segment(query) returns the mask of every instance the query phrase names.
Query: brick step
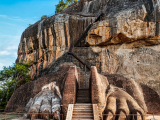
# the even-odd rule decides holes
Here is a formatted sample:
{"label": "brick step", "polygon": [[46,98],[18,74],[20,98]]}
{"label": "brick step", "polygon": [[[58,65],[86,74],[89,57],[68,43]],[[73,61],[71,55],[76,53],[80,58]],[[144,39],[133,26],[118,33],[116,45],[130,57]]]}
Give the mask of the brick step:
{"label": "brick step", "polygon": [[82,93],[80,92],[85,93],[90,93],[90,90],[85,89],[87,90],[82,89],[78,89],[77,94],[78,92]]}
{"label": "brick step", "polygon": [[85,98],[83,99],[87,98],[87,99],[92,97],[88,96],[77,96],[77,98]]}
{"label": "brick step", "polygon": [[92,98],[88,97],[77,97],[77,99],[89,99],[90,100]]}
{"label": "brick step", "polygon": [[77,97],[82,97],[83,98],[88,97],[86,98],[91,98],[90,95],[77,94]]}
{"label": "brick step", "polygon": [[80,109],[76,110],[78,109],[74,109],[73,113],[93,113],[93,110],[87,109],[89,110],[84,109]]}
{"label": "brick step", "polygon": [[90,103],[84,104],[86,103],[81,103],[83,104],[74,104],[74,106],[92,106],[92,104]]}
{"label": "brick step", "polygon": [[[87,103],[89,104],[83,104],[85,103],[79,104],[74,104],[73,111],[73,113],[72,120],[93,120],[94,116],[93,118],[93,110],[91,102]],[[80,99],[80,102],[85,102],[81,100],[85,100],[86,102],[86,98],[82,97],[82,99]]]}
{"label": "brick step", "polygon": [[82,94],[77,94],[77,98],[78,96],[87,97],[91,97],[91,95],[89,94],[84,94],[86,93]]}
{"label": "brick step", "polygon": [[75,102],[78,103],[90,103],[92,101],[87,100],[89,101],[83,100],[79,100]]}
{"label": "brick step", "polygon": [[90,92],[80,91],[78,91],[77,94],[90,94]]}
{"label": "brick step", "polygon": [[92,98],[88,95],[89,96],[85,95],[77,95],[77,98]]}
{"label": "brick step", "polygon": [[83,92],[90,93],[90,90],[86,89],[87,90],[82,89],[78,89],[77,93],[78,92]]}
{"label": "brick step", "polygon": [[90,90],[88,89],[78,89],[78,91],[83,92],[90,92]]}
{"label": "brick step", "polygon": [[92,101],[87,100],[89,101],[85,100],[79,100],[75,102],[78,103],[90,103]]}
{"label": "brick step", "polygon": [[86,92],[77,92],[77,94],[83,94],[90,95],[90,93]]}
{"label": "brick step", "polygon": [[82,115],[84,116],[80,115],[75,115],[77,116],[73,115],[72,119],[76,119],[74,118],[81,119],[93,119],[94,118],[93,115]]}
{"label": "brick step", "polygon": [[87,114],[89,113],[85,114],[83,113],[79,113],[77,114],[73,114],[73,118],[78,117],[82,118],[80,117],[84,118],[85,117],[89,118],[87,117],[93,117],[93,113],[91,114],[92,113]]}
{"label": "brick step", "polygon": [[73,110],[74,109],[92,109],[92,106],[74,106]]}
{"label": "brick step", "polygon": [[77,94],[77,98],[79,96],[86,97],[90,97],[90,94],[84,94],[86,93],[82,94]]}
{"label": "brick step", "polygon": [[80,118],[82,119],[78,118],[74,118],[71,120],[95,120],[93,119],[86,119],[84,118],[85,119]]}
{"label": "brick step", "polygon": [[89,93],[77,93],[77,95],[82,95],[89,96],[91,94]]}
{"label": "brick step", "polygon": [[91,99],[89,98],[77,98],[76,102],[77,101],[79,103],[87,103],[85,102],[90,103],[91,101]]}
{"label": "brick step", "polygon": [[86,116],[93,116],[93,113],[73,113],[73,116],[79,115]]}
{"label": "brick step", "polygon": [[86,112],[89,111],[87,112],[92,111],[94,110],[91,108],[73,108],[74,111],[72,112],[77,111],[83,111],[81,112],[86,111]]}
{"label": "brick step", "polygon": [[79,92],[78,91],[77,95],[84,95],[89,96],[90,94],[91,93]]}

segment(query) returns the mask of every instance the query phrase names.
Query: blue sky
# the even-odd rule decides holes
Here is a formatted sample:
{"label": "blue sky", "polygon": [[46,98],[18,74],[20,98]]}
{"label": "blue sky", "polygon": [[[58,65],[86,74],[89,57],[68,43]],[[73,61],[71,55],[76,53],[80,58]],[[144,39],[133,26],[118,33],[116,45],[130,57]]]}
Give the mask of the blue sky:
{"label": "blue sky", "polygon": [[55,11],[55,5],[58,4],[59,0],[0,0],[0,70],[2,70],[3,66],[7,66],[12,65],[15,61],[17,57],[18,43],[19,45],[21,35],[23,31],[27,28],[29,24],[33,24],[37,21],[40,20],[41,16],[46,15],[50,15],[48,16],[54,15]]}

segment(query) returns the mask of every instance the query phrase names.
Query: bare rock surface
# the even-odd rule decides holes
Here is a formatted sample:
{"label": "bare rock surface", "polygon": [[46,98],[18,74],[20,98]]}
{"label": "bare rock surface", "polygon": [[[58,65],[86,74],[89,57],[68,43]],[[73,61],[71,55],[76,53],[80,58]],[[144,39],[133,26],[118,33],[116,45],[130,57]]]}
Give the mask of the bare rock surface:
{"label": "bare rock surface", "polygon": [[[96,18],[99,14],[103,13],[106,15],[98,22],[94,23],[89,31],[84,43],[82,43],[76,48],[75,46],[74,52],[88,64],[96,66],[99,72],[105,73],[120,74],[125,76],[139,81],[149,85],[158,92],[160,91],[159,83],[160,79],[159,68],[160,68],[159,59],[160,52],[159,46],[160,42],[159,37],[159,20],[158,22],[159,14],[159,0],[155,1],[149,0],[128,0],[124,1],[114,0],[81,0],[75,3],[74,3],[67,8],[59,14],[53,16],[42,20],[29,27],[23,32],[19,46],[17,62],[21,62],[21,60],[27,61],[31,60],[33,61],[31,67],[30,73],[33,79],[35,79],[46,74],[51,73],[56,70],[56,66],[64,62],[66,62],[67,56],[65,53],[69,51],[70,46],[74,45],[80,36],[90,23],[93,23]],[[86,45],[91,46],[86,48],[81,47]]]}
{"label": "bare rock surface", "polygon": [[[41,91],[42,86],[56,80],[62,94],[65,83],[65,78],[70,66],[75,65],[86,71],[86,64],[88,72],[91,66],[96,66],[98,73],[106,75],[107,77],[102,76],[102,81],[105,80],[105,86],[103,86],[103,92],[107,89],[108,84],[115,85],[110,87],[114,92],[108,99],[117,98],[119,101],[122,97],[127,101],[129,100],[131,104],[128,106],[129,110],[133,112],[131,108],[133,102],[136,109],[141,115],[147,111],[152,112],[158,112],[160,106],[158,93],[160,96],[160,32],[159,28],[160,8],[160,0],[85,0],[81,0],[74,3],[60,13],[37,22],[29,27],[23,32],[19,46],[17,62],[22,62],[32,61],[30,71],[33,81],[22,86],[15,92],[6,107],[6,111],[24,111],[24,108],[28,101]],[[129,90],[135,86],[141,86],[137,88],[141,91],[139,92]],[[142,98],[134,96],[134,94],[143,94]],[[80,35],[87,29],[86,37]],[[94,22],[101,13],[104,15],[99,17],[99,21]],[[77,41],[80,37],[85,38],[77,43]],[[68,96],[69,86],[65,87]],[[17,96],[22,96],[23,99],[17,100]],[[106,109],[107,99],[103,100]],[[92,23],[93,23],[89,30],[86,28]],[[72,52],[72,56],[69,56],[68,52]],[[71,62],[74,64],[67,63],[61,64],[65,62]],[[129,84],[127,88],[125,88],[125,84]],[[117,96],[121,93],[125,96]],[[105,95],[107,94],[103,93],[102,100]],[[70,83],[70,79],[68,78],[68,83]],[[122,91],[120,88],[126,89]],[[25,96],[23,93],[26,91]],[[113,105],[119,104],[117,103]]]}

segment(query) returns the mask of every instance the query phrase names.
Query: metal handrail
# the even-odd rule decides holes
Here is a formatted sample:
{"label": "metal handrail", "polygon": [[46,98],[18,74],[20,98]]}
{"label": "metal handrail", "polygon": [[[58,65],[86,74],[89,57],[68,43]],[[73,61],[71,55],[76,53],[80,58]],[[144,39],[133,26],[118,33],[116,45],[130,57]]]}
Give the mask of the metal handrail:
{"label": "metal handrail", "polygon": [[[18,115],[18,118],[19,118],[19,115],[27,114],[27,115],[35,115],[38,114],[38,115],[54,115],[54,113],[22,113],[22,112],[18,112],[17,114],[16,112],[10,112],[10,113],[0,113],[0,114],[5,114],[5,119],[4,120],[7,120],[7,115],[11,115],[12,114],[12,115],[14,114],[14,115]],[[56,114],[56,115],[59,115],[62,116],[62,120],[63,120],[63,114]],[[3,120],[3,119],[2,119]]]}

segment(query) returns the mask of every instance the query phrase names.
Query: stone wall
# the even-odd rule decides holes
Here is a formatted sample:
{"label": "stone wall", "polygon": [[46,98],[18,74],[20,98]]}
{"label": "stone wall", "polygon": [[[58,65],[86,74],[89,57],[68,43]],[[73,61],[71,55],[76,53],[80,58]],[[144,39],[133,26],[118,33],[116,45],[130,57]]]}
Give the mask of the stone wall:
{"label": "stone wall", "polygon": [[70,104],[75,104],[76,102],[76,97],[78,86],[78,81],[77,83],[78,79],[78,75],[76,66],[70,66],[69,71],[68,69],[68,74],[65,82],[63,95],[62,106],[63,104],[62,109],[64,116],[65,119],[66,117],[69,103]]}

